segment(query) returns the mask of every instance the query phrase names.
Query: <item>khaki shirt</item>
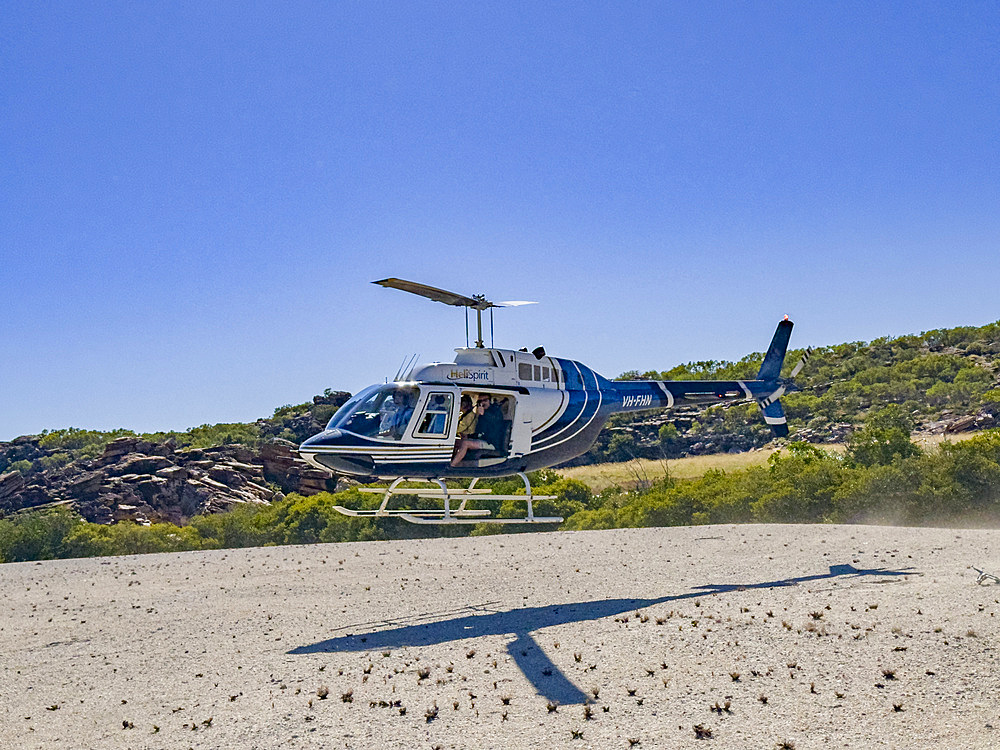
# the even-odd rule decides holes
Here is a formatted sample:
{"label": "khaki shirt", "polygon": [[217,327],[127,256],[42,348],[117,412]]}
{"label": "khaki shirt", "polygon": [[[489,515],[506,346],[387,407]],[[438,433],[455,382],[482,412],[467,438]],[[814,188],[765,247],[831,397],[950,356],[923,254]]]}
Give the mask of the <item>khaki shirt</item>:
{"label": "khaki shirt", "polygon": [[478,418],[477,412],[473,409],[465,414],[461,417],[458,425],[457,434],[460,436],[465,436],[474,434]]}

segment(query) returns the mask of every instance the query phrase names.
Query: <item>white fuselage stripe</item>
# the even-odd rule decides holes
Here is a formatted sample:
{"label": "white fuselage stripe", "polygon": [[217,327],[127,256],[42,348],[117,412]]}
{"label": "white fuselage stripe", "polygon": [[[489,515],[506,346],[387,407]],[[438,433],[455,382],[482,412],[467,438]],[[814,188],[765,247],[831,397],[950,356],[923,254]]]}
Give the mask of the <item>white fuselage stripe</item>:
{"label": "white fuselage stripe", "polygon": [[[598,404],[593,414],[583,426],[562,440],[539,447],[539,451],[547,450],[555,447],[575,438],[584,431],[590,425],[600,412],[601,407],[603,403],[603,394],[595,376],[595,384],[598,396]],[[578,417],[559,433],[552,436],[554,438],[580,420],[585,412],[589,397],[587,393],[586,383],[583,379],[581,372],[581,380],[584,384],[584,391],[586,399]]]}
{"label": "white fuselage stripe", "polygon": [[664,383],[660,381],[656,381],[656,383],[666,396],[667,400],[667,404],[666,408],[672,408],[674,405],[674,397],[672,393],[668,390]]}
{"label": "white fuselage stripe", "polygon": [[[571,361],[580,376],[580,380],[583,385],[584,400],[578,416],[556,433],[546,437],[543,441],[547,443],[565,432],[575,424],[585,412],[590,399],[586,382],[578,363]],[[561,444],[564,440],[554,444],[553,445]],[[552,447],[546,444],[544,448]],[[572,436],[575,436],[575,431]],[[539,446],[540,450],[543,447]]]}

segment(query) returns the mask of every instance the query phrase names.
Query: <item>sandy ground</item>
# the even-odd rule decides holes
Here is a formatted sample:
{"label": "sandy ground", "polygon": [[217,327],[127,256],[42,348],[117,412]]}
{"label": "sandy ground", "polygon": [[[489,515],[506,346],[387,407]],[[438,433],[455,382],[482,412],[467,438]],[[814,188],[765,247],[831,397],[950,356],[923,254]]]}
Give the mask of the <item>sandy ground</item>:
{"label": "sandy ground", "polygon": [[0,748],[773,748],[992,748],[1000,746],[1000,672],[997,661],[1000,584],[979,584],[970,564],[1000,574],[998,531],[772,525],[623,530],[273,548],[2,565]]}

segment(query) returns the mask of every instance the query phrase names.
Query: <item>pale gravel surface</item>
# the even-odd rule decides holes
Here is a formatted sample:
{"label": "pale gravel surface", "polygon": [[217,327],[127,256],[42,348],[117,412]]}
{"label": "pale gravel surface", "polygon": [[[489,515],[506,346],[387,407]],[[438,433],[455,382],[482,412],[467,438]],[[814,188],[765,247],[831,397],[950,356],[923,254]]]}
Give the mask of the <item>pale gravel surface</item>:
{"label": "pale gravel surface", "polygon": [[[1000,585],[978,585],[971,564],[1000,574],[997,531],[838,526],[745,525],[562,533],[289,547],[1,565],[0,748],[629,748],[760,748],[790,743],[796,748],[992,748],[1000,746],[1000,672],[997,661]],[[710,730],[712,739],[696,740],[695,724]]]}

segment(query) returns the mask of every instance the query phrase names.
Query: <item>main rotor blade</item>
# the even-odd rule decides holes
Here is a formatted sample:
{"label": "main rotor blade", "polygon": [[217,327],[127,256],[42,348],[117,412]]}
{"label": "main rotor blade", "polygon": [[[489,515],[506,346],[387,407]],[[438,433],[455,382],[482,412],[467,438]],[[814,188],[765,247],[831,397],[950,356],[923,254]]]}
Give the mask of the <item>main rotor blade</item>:
{"label": "main rotor blade", "polygon": [[386,287],[405,291],[453,306],[463,306],[478,309],[485,309],[493,305],[485,300],[479,300],[455,293],[421,284],[396,278],[389,278],[372,282],[372,283]]}
{"label": "main rotor blade", "polygon": [[534,304],[539,304],[534,301],[501,301],[503,302],[491,303],[493,307],[511,307],[527,305]]}

